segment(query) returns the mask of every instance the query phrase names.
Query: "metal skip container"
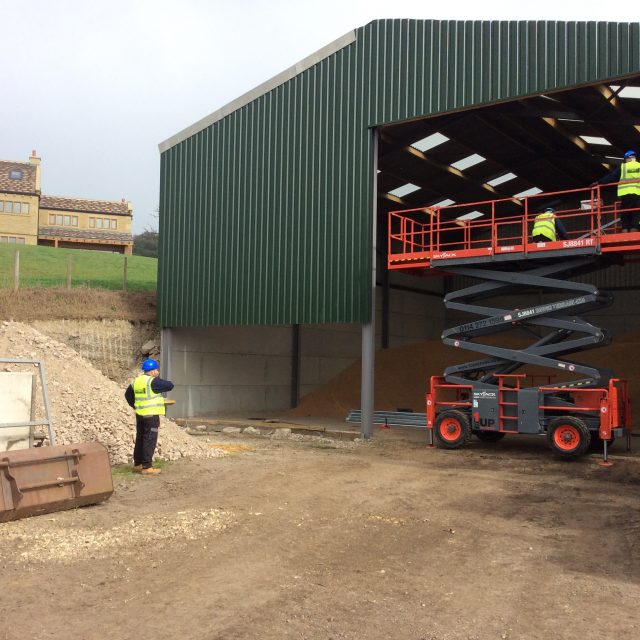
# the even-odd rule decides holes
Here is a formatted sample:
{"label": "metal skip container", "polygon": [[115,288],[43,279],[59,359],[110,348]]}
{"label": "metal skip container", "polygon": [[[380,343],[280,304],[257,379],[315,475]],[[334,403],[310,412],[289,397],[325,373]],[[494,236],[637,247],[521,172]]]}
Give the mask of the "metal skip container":
{"label": "metal skip container", "polygon": [[113,483],[107,449],[101,444],[94,441],[68,445],[57,445],[46,447],[0,452],[0,523],[25,517],[69,509],[102,502],[108,499],[113,492]]}

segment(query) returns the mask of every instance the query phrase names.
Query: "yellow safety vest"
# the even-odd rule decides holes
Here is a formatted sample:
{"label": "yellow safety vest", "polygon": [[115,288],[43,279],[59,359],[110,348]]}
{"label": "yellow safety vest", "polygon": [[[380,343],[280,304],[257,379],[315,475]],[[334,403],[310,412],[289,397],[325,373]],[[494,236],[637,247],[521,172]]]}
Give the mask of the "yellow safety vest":
{"label": "yellow safety vest", "polygon": [[640,162],[636,161],[630,161],[621,165],[620,170],[620,181],[624,183],[618,184],[617,196],[631,195],[640,195]]}
{"label": "yellow safety vest", "polygon": [[136,414],[142,416],[165,415],[166,413],[164,401],[164,397],[160,394],[154,392],[150,386],[155,377],[143,374],[134,379],[132,383],[135,398],[134,403],[134,407]]}
{"label": "yellow safety vest", "polygon": [[534,226],[532,232],[532,236],[540,235],[546,238],[550,241],[556,241],[557,237],[556,234],[555,217],[554,213],[546,212],[535,217]]}

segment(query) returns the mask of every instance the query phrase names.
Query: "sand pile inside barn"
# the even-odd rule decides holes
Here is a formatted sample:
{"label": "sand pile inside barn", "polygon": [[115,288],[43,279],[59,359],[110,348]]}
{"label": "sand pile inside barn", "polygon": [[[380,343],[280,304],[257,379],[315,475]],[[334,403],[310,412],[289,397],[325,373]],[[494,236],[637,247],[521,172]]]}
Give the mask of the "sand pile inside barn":
{"label": "sand pile inside barn", "polygon": [[[0,327],[0,357],[4,358],[40,360],[44,362],[52,418],[58,444],[67,444],[86,441],[99,441],[107,447],[112,465],[130,462],[135,434],[135,415],[124,399],[124,389],[109,379],[71,348],[44,335],[27,325],[15,322],[1,322]],[[185,433],[172,421],[164,419],[161,425],[156,457],[171,460],[187,457],[216,457],[225,455],[224,451],[209,448]],[[1,364],[0,369],[8,371],[28,371],[25,365]],[[44,418],[40,392],[38,388],[38,418]]]}
{"label": "sand pile inside barn", "polygon": [[[424,413],[424,400],[430,377],[434,375],[441,375],[446,367],[482,357],[472,352],[445,346],[439,339],[377,351],[375,367],[375,410],[394,411],[400,408],[408,408]],[[350,409],[360,409],[361,362],[356,361],[322,387],[304,396],[297,407],[289,412],[290,416],[315,416],[344,418]],[[640,407],[640,331],[614,337],[613,343],[605,347],[575,354],[566,359],[602,368],[612,369],[617,377],[628,380],[632,406]],[[518,348],[529,343],[515,338],[504,338],[486,337],[483,342]],[[547,375],[554,371],[537,367],[517,371]],[[576,379],[569,376],[563,375],[562,380]],[[551,380],[559,383],[561,378],[557,377]],[[546,384],[541,378],[537,383]]]}

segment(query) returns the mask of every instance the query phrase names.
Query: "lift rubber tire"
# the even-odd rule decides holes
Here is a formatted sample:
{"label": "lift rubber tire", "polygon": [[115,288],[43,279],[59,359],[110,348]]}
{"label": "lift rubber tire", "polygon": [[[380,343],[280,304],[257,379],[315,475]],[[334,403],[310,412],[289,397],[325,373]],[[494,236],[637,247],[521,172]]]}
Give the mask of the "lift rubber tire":
{"label": "lift rubber tire", "polygon": [[468,417],[462,411],[453,410],[449,410],[441,413],[436,417],[434,430],[436,442],[440,448],[451,449],[456,449],[466,444],[470,436],[470,425]]}
{"label": "lift rubber tire", "polygon": [[554,452],[561,457],[567,459],[573,459],[583,455],[588,451],[591,441],[591,434],[585,423],[581,419],[570,416],[556,418],[549,423],[547,435],[550,446]]}
{"label": "lift rubber tire", "polygon": [[485,442],[492,443],[500,441],[506,435],[504,432],[492,431],[474,431],[473,433],[480,441]]}

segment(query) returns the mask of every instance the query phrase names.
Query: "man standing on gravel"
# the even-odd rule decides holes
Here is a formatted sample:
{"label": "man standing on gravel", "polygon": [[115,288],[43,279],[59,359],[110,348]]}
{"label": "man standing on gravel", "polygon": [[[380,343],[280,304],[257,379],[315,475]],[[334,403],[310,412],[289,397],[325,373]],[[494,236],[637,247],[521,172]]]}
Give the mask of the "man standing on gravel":
{"label": "man standing on gravel", "polygon": [[125,393],[126,402],[136,411],[136,437],[133,455],[134,465],[134,470],[146,475],[152,475],[161,473],[161,469],[153,468],[152,463],[157,441],[160,422],[160,415],[165,415],[165,400],[161,394],[172,390],[174,386],[172,382],[159,378],[159,365],[157,361],[149,358],[142,363],[142,374],[136,377],[128,387]]}

